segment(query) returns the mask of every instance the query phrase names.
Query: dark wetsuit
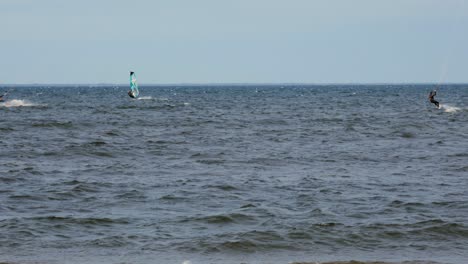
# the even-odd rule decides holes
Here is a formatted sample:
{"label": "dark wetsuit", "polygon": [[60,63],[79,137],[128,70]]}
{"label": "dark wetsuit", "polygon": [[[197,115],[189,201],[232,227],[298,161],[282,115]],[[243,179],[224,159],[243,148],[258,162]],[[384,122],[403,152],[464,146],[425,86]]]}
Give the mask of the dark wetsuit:
{"label": "dark wetsuit", "polygon": [[436,107],[439,107],[439,102],[434,99],[434,96],[436,96],[436,91],[434,90],[435,91],[431,91],[428,97],[430,102],[434,104],[435,104]]}
{"label": "dark wetsuit", "polygon": [[135,97],[132,91],[130,91],[132,90],[128,91],[128,95],[132,98],[136,98]]}

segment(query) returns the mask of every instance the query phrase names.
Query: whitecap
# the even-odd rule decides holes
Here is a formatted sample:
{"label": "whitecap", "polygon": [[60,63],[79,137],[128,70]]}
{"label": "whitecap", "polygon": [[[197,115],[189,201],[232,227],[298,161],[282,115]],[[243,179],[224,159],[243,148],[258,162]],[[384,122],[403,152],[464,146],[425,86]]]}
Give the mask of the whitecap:
{"label": "whitecap", "polygon": [[137,100],[151,100],[154,98],[151,96],[144,96],[137,98]]}
{"label": "whitecap", "polygon": [[2,103],[0,103],[0,106],[3,107],[23,107],[40,106],[37,104],[35,104],[28,101],[27,100],[13,99],[14,100],[9,100]]}

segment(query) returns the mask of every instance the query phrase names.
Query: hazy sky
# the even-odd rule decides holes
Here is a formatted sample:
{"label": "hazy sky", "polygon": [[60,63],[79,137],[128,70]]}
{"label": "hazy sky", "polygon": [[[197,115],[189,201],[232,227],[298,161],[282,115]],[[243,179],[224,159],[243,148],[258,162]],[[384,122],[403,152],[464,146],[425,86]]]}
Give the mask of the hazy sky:
{"label": "hazy sky", "polygon": [[468,82],[468,2],[464,0],[125,0],[0,0],[0,83],[127,83],[129,70],[136,71],[140,84],[179,83],[366,83]]}

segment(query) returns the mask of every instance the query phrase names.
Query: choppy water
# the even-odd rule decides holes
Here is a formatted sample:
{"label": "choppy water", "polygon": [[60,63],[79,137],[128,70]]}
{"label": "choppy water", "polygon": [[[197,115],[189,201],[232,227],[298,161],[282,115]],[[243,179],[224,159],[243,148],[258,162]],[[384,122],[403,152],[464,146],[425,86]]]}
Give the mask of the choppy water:
{"label": "choppy water", "polygon": [[468,263],[468,85],[442,86],[437,97],[444,106],[439,111],[427,102],[429,87],[421,85],[339,86],[284,86],[170,86],[142,87],[140,100],[131,100],[126,94],[126,87],[16,87],[0,107],[0,261],[52,263],[277,263],[328,261],[372,260],[397,262],[422,260],[446,263]]}

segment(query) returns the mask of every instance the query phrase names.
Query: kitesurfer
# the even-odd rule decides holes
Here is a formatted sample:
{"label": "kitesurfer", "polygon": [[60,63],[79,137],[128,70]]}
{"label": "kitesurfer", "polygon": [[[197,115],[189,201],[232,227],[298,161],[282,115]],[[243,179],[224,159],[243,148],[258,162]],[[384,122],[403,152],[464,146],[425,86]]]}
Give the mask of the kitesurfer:
{"label": "kitesurfer", "polygon": [[439,108],[439,102],[434,99],[434,98],[436,95],[436,90],[434,90],[430,92],[428,96],[429,101],[434,104],[435,104],[436,107]]}
{"label": "kitesurfer", "polygon": [[128,94],[131,98],[135,98],[134,94],[132,90],[130,90],[129,89]]}

